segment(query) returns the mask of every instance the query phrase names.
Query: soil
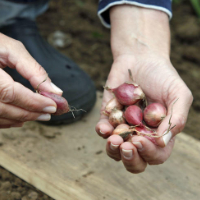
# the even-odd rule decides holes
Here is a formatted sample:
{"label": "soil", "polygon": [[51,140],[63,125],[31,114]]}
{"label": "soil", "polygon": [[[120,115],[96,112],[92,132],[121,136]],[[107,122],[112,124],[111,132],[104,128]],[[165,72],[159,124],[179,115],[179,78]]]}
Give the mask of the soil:
{"label": "soil", "polygon": [[[58,48],[59,51],[68,56],[79,64],[79,66],[89,74],[95,83],[97,89],[102,90],[112,63],[112,58],[110,48],[110,36],[109,29],[104,28],[101,24],[96,14],[98,1],[90,0],[85,1],[81,0],[58,0],[50,2],[50,7],[46,13],[38,18],[38,24],[42,35],[48,40],[55,31],[60,31],[66,34],[69,40],[66,47]],[[189,1],[183,0],[181,4],[177,4],[173,5],[173,11],[174,15],[171,22],[172,38],[171,59],[174,66],[182,78],[191,90],[194,97],[194,101],[189,114],[188,121],[184,130],[188,134],[200,140],[200,134],[198,130],[200,129],[200,80],[200,22],[190,4]],[[0,199],[3,200],[16,200],[14,199],[31,200],[37,199],[44,200],[50,200],[51,198],[45,195],[28,184],[10,173],[4,169],[0,167]]]}

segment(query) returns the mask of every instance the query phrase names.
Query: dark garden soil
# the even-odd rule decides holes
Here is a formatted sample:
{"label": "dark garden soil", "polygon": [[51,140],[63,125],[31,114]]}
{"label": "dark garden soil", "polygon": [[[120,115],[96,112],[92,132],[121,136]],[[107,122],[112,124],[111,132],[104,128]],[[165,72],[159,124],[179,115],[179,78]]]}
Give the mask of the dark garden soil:
{"label": "dark garden soil", "polygon": [[[45,14],[38,18],[38,23],[41,33],[46,39],[51,41],[51,35],[56,31],[60,31],[66,34],[69,44],[62,48],[58,48],[59,51],[68,56],[79,64],[81,68],[85,70],[91,77],[95,83],[98,90],[102,90],[112,62],[112,58],[110,49],[109,34],[109,30],[102,26],[96,14],[98,0],[89,0],[85,1],[81,0],[59,0],[55,1],[52,1],[48,10]],[[173,9],[174,13],[173,20],[171,21],[172,37],[172,42],[171,59],[174,66],[177,70],[182,78],[191,90],[194,97],[194,101],[190,111],[187,124],[184,130],[186,133],[200,140],[200,57],[200,21],[187,0],[178,5],[174,5]],[[28,200],[33,200],[37,199],[42,200],[49,200],[52,199],[37,190],[25,182],[21,180],[2,168],[0,168],[0,200],[13,200],[17,199]]]}

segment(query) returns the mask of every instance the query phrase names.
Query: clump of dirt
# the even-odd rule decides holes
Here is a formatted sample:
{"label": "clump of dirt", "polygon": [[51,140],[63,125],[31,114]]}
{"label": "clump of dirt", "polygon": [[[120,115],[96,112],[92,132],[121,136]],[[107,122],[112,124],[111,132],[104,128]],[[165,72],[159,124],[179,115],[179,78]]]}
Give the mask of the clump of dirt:
{"label": "clump of dirt", "polygon": [[0,168],[0,199],[3,200],[54,200],[38,190],[27,183],[23,181],[9,172],[2,168]]}

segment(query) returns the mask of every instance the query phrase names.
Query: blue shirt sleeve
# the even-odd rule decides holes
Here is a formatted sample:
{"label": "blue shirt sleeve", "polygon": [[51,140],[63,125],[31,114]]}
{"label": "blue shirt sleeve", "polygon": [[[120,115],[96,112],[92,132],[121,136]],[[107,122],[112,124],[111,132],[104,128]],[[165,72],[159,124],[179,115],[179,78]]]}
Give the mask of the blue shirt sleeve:
{"label": "blue shirt sleeve", "polygon": [[172,0],[99,0],[98,13],[98,15],[102,23],[105,27],[110,28],[110,23],[109,10],[112,6],[126,4],[138,6],[146,8],[154,9],[162,11],[168,14],[168,15],[171,20],[172,16],[172,11],[171,4]]}

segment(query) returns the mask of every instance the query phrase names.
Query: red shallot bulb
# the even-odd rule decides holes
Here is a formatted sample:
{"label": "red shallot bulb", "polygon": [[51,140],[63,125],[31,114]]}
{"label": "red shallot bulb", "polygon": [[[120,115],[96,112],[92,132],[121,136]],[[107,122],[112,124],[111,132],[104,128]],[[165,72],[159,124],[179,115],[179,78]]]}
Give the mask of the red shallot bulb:
{"label": "red shallot bulb", "polygon": [[158,127],[162,120],[166,117],[166,113],[167,113],[166,109],[162,104],[158,103],[153,103],[149,105],[145,108],[144,113],[144,120],[148,126],[154,127]]}
{"label": "red shallot bulb", "polygon": [[127,122],[131,125],[143,126],[142,122],[143,118],[143,114],[141,109],[137,106],[136,105],[132,105],[128,107],[127,108],[124,113],[124,116]]}
{"label": "red shallot bulb", "polygon": [[124,83],[118,87],[113,89],[106,87],[106,89],[112,91],[119,102],[123,105],[132,105],[139,101],[140,100],[145,98],[145,96],[140,86],[132,84],[133,83]]}
{"label": "red shallot bulb", "polygon": [[39,95],[40,94],[53,100],[57,105],[57,110],[54,114],[53,112],[53,115],[61,115],[70,111],[70,108],[66,99],[63,97],[53,93],[43,91],[39,91]]}

